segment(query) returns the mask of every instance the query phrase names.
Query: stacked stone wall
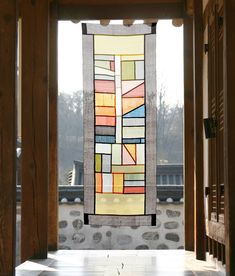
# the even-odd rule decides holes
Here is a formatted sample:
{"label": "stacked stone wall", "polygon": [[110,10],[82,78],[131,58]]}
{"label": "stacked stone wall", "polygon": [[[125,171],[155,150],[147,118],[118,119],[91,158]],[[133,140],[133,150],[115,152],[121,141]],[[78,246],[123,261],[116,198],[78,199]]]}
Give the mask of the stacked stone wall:
{"label": "stacked stone wall", "polygon": [[171,203],[157,203],[157,226],[126,227],[96,226],[84,225],[83,218],[83,203],[61,203],[59,209],[59,248],[62,249],[111,249],[165,249],[181,249],[184,247],[183,218],[183,202]]}

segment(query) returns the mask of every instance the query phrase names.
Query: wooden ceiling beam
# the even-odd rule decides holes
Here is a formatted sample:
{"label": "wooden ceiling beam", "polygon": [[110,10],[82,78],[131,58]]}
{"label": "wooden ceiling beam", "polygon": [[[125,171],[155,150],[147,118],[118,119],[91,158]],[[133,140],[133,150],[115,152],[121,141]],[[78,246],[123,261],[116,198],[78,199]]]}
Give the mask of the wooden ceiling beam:
{"label": "wooden ceiling beam", "polygon": [[59,0],[58,14],[59,20],[89,20],[112,19],[138,19],[155,18],[162,19],[183,18],[184,10],[184,2],[177,0],[173,0],[166,2],[155,0],[156,3],[147,3],[150,2],[154,2],[150,0],[146,2],[138,0],[135,1],[133,0],[126,1],[125,5],[123,0],[119,1],[118,0],[118,4],[112,4],[113,1],[109,1],[109,3],[105,3],[108,1],[102,0],[103,4],[99,3],[90,4],[83,4],[84,1],[80,0],[81,1],[69,0],[67,1],[63,0]]}
{"label": "wooden ceiling beam", "polygon": [[90,1],[84,0],[58,0],[59,5],[83,5],[94,6],[113,5],[117,5],[115,6],[124,5],[129,5],[148,4],[164,4],[169,5],[167,4],[183,3],[184,0],[98,0],[100,1],[94,0],[88,0]]}

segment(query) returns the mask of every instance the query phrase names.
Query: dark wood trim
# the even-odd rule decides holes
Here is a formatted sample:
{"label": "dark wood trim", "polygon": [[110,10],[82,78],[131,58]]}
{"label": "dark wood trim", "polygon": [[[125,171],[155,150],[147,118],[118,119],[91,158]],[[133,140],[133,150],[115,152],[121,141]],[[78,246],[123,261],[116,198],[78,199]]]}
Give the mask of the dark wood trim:
{"label": "dark wood trim", "polygon": [[131,4],[125,3],[127,4],[113,4],[109,3],[101,5],[102,4],[93,3],[93,5],[85,3],[79,4],[67,4],[63,2],[65,1],[60,1],[58,9],[58,16],[60,20],[88,20],[111,19],[129,19],[131,14],[131,18],[138,19],[155,18],[160,19],[183,18],[184,5],[181,3],[151,3]]}
{"label": "dark wood trim", "polygon": [[28,1],[22,1],[22,183],[22,207],[21,240],[21,256],[22,262],[31,258],[47,258],[48,236],[48,177],[49,173],[48,152],[48,73],[49,66],[48,57],[48,45],[49,9],[48,0]]}
{"label": "dark wood trim", "polygon": [[57,70],[58,66],[57,55],[58,47],[57,43],[58,35],[58,28],[57,5],[57,1],[55,0],[51,2],[50,9],[50,42],[49,73],[50,78],[49,81],[49,174],[48,209],[48,218],[50,223],[48,225],[48,249],[52,251],[57,250],[58,238],[58,182],[57,184],[58,176],[58,158],[57,153],[58,149],[57,132],[58,125],[57,122],[57,111],[58,81],[57,77],[58,73]]}
{"label": "dark wood trim", "polygon": [[208,20],[209,12],[210,14],[212,8],[214,4],[214,0],[209,0],[203,12],[203,30],[205,31],[206,28],[208,24]]}
{"label": "dark wood trim", "polygon": [[206,235],[212,239],[217,241],[222,244],[225,244],[225,228],[224,224],[217,222],[210,221],[206,220]]}
{"label": "dark wood trim", "polygon": [[235,34],[233,26],[235,25],[235,0],[226,0],[224,3],[224,70],[224,94],[225,125],[224,138],[225,146],[224,150],[225,154],[224,156],[225,180],[225,237],[225,243],[226,273],[229,275],[235,275],[235,202],[234,198],[235,190],[235,143],[235,135],[234,112],[235,101],[234,84],[235,60]]}
{"label": "dark wood trim", "polygon": [[[126,6],[125,5],[152,4],[161,4],[163,3],[167,5],[170,5],[178,3],[179,4],[183,3],[184,0],[117,0],[119,1],[113,0],[98,0],[100,1],[94,0],[88,0],[90,1],[84,0],[58,0],[58,3],[64,5],[87,5],[92,6],[97,5],[101,6],[108,5],[117,5],[115,6],[122,5]],[[192,1],[190,0],[189,0],[187,1]]]}
{"label": "dark wood trim", "polygon": [[0,192],[1,196],[0,203],[0,275],[14,275],[15,259],[15,242],[16,220],[16,179],[15,175],[16,163],[16,59],[17,61],[16,54],[17,24],[16,1],[2,0],[0,2],[0,87]]}
{"label": "dark wood trim", "polygon": [[193,112],[194,108],[194,99],[193,90],[194,86],[193,79],[193,21],[191,17],[187,16],[184,19],[184,199],[185,229],[185,249],[190,251],[194,251],[194,158],[193,160],[194,152],[194,126],[193,122],[194,114]]}
{"label": "dark wood trim", "polygon": [[186,15],[191,16],[193,16],[194,12],[194,0],[185,0],[185,9]]}
{"label": "dark wood trim", "polygon": [[195,185],[194,189],[195,193],[195,205],[194,209],[195,219],[195,246],[196,258],[200,260],[205,260],[206,247],[205,232],[204,197],[203,168],[203,89],[202,85],[203,59],[203,33],[202,0],[195,0],[194,3],[194,124],[195,128],[194,145],[194,157],[195,179]]}

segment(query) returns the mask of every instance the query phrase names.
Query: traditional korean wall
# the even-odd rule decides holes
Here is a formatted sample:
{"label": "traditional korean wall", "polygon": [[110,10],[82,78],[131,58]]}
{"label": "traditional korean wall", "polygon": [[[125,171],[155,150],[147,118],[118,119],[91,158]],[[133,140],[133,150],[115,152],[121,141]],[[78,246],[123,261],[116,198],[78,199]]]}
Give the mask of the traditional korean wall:
{"label": "traditional korean wall", "polygon": [[59,213],[59,248],[62,249],[138,249],[182,249],[184,245],[184,240],[183,225],[184,221],[183,214],[183,202],[177,202],[171,203],[163,202],[157,204],[157,226],[125,227],[95,226],[83,225],[83,205],[80,203],[65,203],[60,204]]}
{"label": "traditional korean wall", "polygon": [[[72,202],[60,203],[59,208],[59,249],[75,250],[88,249],[98,249],[96,250],[106,249],[184,249],[184,215],[183,202],[179,201],[175,202],[166,202],[171,200],[161,202],[157,203],[157,226],[126,227],[94,226],[84,225],[83,220],[83,203],[76,203]],[[16,249],[16,264],[20,265],[20,235],[21,215],[20,204],[17,205],[17,214]]]}

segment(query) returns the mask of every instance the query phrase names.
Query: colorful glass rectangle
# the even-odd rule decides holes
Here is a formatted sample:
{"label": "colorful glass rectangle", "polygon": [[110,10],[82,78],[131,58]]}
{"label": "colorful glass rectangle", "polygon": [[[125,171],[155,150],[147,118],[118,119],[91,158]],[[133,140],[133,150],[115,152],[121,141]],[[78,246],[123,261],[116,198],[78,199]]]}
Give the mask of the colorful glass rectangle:
{"label": "colorful glass rectangle", "polygon": [[[95,121],[95,143],[96,171],[97,173],[95,179],[96,183],[95,210],[96,214],[117,215],[133,215],[133,206],[135,206],[135,215],[145,215],[145,203],[144,205],[146,179],[145,174],[145,132],[146,125],[145,114],[145,81],[144,77],[145,71],[144,64],[144,35],[132,36],[98,35],[94,35],[94,77],[95,89],[94,93]],[[142,199],[130,204],[130,194],[139,194],[143,196],[134,198]],[[110,77],[114,77],[114,81],[110,81]],[[115,196],[122,194],[121,198]],[[114,200],[112,205],[110,199]],[[102,76],[102,80],[97,78]]]}

